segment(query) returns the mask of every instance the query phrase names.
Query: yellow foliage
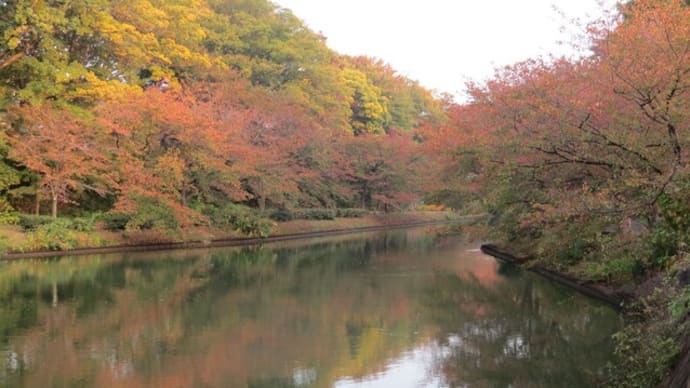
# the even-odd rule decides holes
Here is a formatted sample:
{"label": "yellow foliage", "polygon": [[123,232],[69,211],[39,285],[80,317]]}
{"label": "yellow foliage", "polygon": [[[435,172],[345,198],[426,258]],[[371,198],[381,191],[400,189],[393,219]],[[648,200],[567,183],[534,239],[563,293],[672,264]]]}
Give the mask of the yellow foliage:
{"label": "yellow foliage", "polygon": [[358,70],[350,68],[346,68],[342,72],[341,76],[344,83],[350,90],[349,100],[352,112],[351,125],[356,134],[361,133],[382,134],[390,120],[390,116],[387,99],[382,95],[382,91],[368,80],[366,74]]}
{"label": "yellow foliage", "polygon": [[80,74],[82,84],[75,90],[66,95],[67,100],[75,100],[98,101],[123,98],[134,93],[139,93],[142,89],[135,85],[124,83],[118,80],[103,80],[91,72]]}
{"label": "yellow foliage", "polygon": [[443,211],[447,210],[446,206],[441,204],[426,204],[419,206],[418,210],[421,211]]}
{"label": "yellow foliage", "polygon": [[185,163],[177,149],[169,149],[162,155],[157,158],[155,167],[154,168],[154,174],[161,178],[162,182],[165,187],[161,187],[162,191],[171,194],[177,193],[182,187],[184,181]]}

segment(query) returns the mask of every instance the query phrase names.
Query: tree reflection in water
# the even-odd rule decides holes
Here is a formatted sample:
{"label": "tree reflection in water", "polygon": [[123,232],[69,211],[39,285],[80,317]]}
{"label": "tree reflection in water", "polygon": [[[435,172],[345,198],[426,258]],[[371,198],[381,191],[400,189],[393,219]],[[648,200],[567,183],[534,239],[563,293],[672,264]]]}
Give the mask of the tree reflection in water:
{"label": "tree reflection in water", "polygon": [[475,277],[464,277],[449,273],[439,273],[424,294],[424,301],[429,317],[439,328],[437,343],[446,350],[437,365],[447,380],[448,385],[479,387],[489,386],[552,387],[556,386],[583,387],[593,386],[610,357],[613,344],[610,336],[620,323],[611,309],[566,290],[532,274],[521,273],[508,264],[499,268],[497,272],[511,281],[496,282],[488,286]]}
{"label": "tree reflection in water", "polygon": [[22,261],[0,264],[0,355],[6,362],[0,370],[0,386],[102,386],[345,387],[378,381],[385,386],[422,382],[428,386],[575,386],[591,382],[601,364],[610,356],[608,337],[618,323],[614,311],[533,276],[517,272],[475,252],[469,252],[461,239],[437,240],[425,230],[418,230],[347,236],[258,247],[84,257],[45,261]]}

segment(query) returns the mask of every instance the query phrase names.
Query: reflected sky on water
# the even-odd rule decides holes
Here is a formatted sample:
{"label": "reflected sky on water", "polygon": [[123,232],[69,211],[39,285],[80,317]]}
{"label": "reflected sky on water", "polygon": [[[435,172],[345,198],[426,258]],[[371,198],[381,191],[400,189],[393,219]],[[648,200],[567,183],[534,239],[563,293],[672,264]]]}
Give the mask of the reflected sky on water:
{"label": "reflected sky on water", "polygon": [[427,228],[303,240],[255,247],[113,255],[9,262],[0,264],[0,357],[5,365],[0,371],[0,386],[63,386],[192,387],[473,387],[518,386],[523,387],[590,386],[596,382],[604,364],[612,357],[611,334],[620,326],[620,318],[608,307],[541,278],[498,263],[459,236],[439,237],[438,230]]}

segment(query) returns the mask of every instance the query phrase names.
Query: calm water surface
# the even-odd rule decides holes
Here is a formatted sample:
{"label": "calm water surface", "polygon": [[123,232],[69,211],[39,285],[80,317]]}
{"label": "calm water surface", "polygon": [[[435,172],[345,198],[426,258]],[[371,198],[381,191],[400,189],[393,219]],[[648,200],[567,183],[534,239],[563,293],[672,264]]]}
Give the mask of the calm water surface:
{"label": "calm water surface", "polygon": [[459,237],[438,237],[432,228],[354,235],[254,247],[66,258],[49,261],[19,261],[0,264],[0,386],[17,387],[250,387],[584,387],[593,385],[612,354],[611,334],[620,326],[620,319],[611,308],[533,275],[502,266]]}

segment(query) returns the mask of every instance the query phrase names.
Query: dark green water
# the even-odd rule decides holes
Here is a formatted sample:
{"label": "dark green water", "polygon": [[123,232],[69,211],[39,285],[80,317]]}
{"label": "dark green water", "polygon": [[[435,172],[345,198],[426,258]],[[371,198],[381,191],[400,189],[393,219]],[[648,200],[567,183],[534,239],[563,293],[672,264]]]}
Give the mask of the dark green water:
{"label": "dark green water", "polygon": [[40,261],[19,261],[0,264],[0,386],[23,387],[307,387],[590,387],[612,355],[610,336],[621,323],[616,313],[606,306],[536,276],[499,265],[459,237],[438,238],[432,229],[416,229],[277,244],[260,247],[94,256]]}

